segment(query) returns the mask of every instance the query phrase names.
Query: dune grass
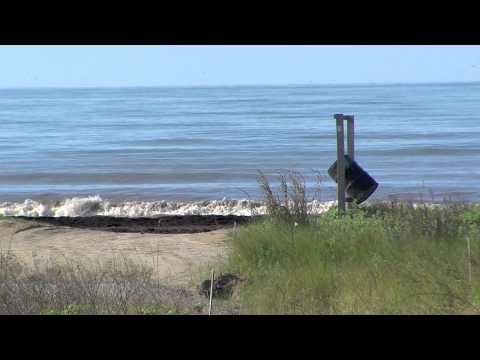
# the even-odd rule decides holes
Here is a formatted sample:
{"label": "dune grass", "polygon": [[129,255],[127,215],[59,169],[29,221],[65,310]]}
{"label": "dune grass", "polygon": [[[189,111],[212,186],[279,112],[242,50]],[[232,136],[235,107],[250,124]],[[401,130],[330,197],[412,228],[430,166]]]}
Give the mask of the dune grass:
{"label": "dune grass", "polygon": [[[263,314],[457,314],[480,313],[480,208],[458,204],[444,204],[435,208],[427,204],[391,203],[375,204],[359,209],[349,210],[345,216],[339,217],[334,209],[320,216],[303,216],[302,221],[298,221],[299,212],[291,214],[296,208],[293,204],[279,214],[277,203],[272,206],[270,217],[242,228],[229,238],[230,256],[225,267],[229,271],[240,274],[248,279],[241,292],[239,300],[244,313]],[[274,202],[284,196],[273,196],[273,192],[265,194]]]}
{"label": "dune grass", "polygon": [[125,258],[116,258],[103,264],[87,263],[57,263],[51,262],[42,267],[28,267],[23,264],[9,251],[2,251],[0,255],[0,314],[55,315],[109,315],[202,314],[206,313],[206,300],[182,288],[160,284],[154,273],[153,267],[139,264]]}

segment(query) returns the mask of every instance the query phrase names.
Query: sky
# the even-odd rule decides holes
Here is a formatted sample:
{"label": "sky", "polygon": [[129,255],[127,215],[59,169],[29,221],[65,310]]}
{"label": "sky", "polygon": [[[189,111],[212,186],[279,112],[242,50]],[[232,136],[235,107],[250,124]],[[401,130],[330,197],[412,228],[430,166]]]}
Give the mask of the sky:
{"label": "sky", "polygon": [[47,46],[43,45],[15,46],[0,45],[0,88],[45,87],[190,86],[318,84],[385,83],[465,82],[480,81],[480,46],[387,46],[383,45],[371,46],[362,45],[342,46],[270,46],[266,45],[244,46],[233,45],[225,46],[218,45],[214,46],[199,45],[193,46],[119,46],[97,45],[93,46],[65,45]]}

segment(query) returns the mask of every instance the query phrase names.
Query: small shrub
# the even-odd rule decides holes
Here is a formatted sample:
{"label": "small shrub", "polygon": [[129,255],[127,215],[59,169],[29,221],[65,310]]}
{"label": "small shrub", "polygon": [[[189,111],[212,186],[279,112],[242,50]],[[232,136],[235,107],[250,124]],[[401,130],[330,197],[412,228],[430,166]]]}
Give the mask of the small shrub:
{"label": "small shrub", "polygon": [[480,205],[475,205],[466,211],[462,214],[461,219],[465,224],[472,226],[480,226]]}

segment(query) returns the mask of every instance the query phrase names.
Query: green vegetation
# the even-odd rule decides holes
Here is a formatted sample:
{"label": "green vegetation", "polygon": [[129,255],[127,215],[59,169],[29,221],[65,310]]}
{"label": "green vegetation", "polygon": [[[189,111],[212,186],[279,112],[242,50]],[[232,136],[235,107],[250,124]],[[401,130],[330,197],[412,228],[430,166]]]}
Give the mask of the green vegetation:
{"label": "green vegetation", "polygon": [[462,219],[466,224],[474,227],[476,226],[480,226],[480,205],[476,205],[467,209],[462,215]]}
{"label": "green vegetation", "polygon": [[[231,254],[226,265],[226,270],[237,273],[248,279],[238,294],[243,313],[266,314],[453,314],[480,313],[480,208],[464,205],[450,204],[434,207],[425,204],[417,206],[406,203],[388,203],[371,205],[360,209],[349,210],[342,218],[336,215],[336,208],[320,216],[304,215],[295,204],[306,191],[293,188],[296,195],[291,196],[284,184],[279,195],[266,191],[265,195],[270,206],[270,217],[242,228],[230,237]],[[280,201],[287,194],[290,203],[279,212]],[[263,177],[263,189],[267,188]],[[470,256],[466,246],[470,245]]]}
{"label": "green vegetation", "polygon": [[81,315],[87,313],[88,313],[88,308],[84,306],[73,304],[71,304],[62,309],[46,309],[41,311],[39,315]]}

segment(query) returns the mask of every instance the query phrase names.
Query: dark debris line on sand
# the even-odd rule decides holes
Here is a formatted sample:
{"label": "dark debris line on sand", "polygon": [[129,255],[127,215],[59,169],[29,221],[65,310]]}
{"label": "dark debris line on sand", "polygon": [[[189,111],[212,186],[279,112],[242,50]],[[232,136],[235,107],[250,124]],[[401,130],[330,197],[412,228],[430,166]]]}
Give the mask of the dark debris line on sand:
{"label": "dark debris line on sand", "polygon": [[65,226],[86,229],[130,233],[160,233],[164,234],[185,233],[194,233],[211,231],[233,226],[234,223],[241,224],[247,223],[254,218],[248,216],[220,215],[185,215],[181,216],[164,216],[156,218],[125,218],[102,216],[80,217],[42,217],[38,218],[24,217],[19,218],[57,226]]}

